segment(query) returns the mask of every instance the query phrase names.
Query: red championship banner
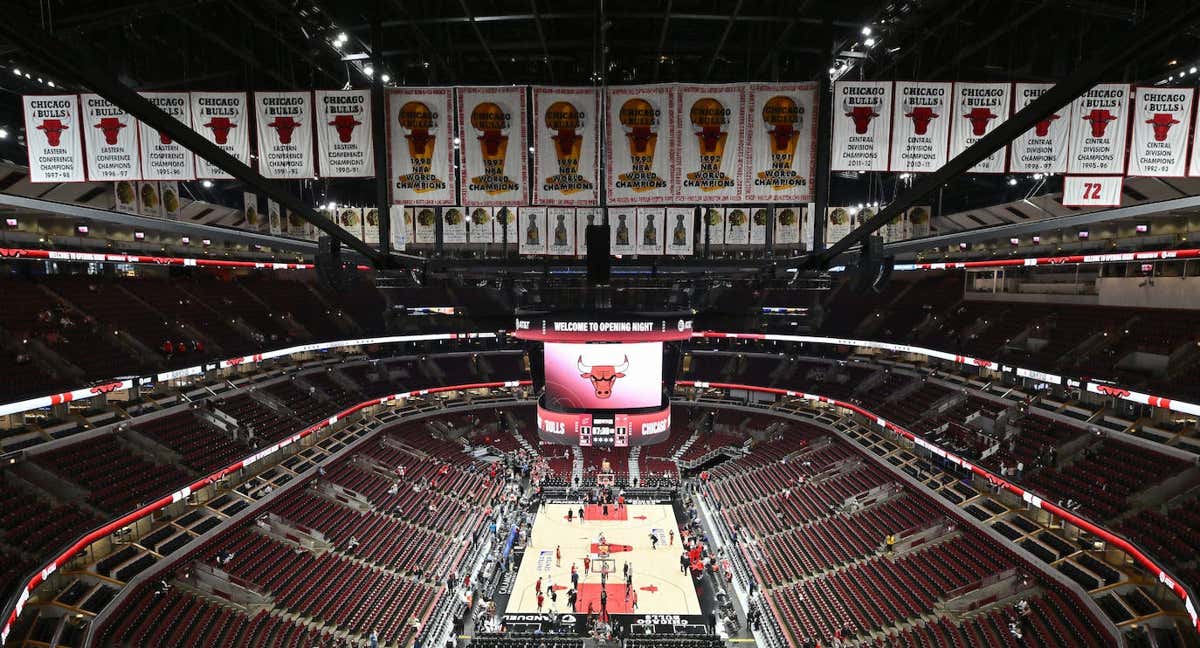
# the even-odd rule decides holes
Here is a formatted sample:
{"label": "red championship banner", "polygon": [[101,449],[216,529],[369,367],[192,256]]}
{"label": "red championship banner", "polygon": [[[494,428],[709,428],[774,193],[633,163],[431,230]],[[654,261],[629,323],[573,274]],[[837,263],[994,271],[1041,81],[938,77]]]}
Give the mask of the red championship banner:
{"label": "red championship banner", "polygon": [[840,81],[834,84],[832,159],[831,168],[835,171],[887,171],[890,136],[893,85],[892,81],[876,82],[860,82]]}
{"label": "red championship banner", "polygon": [[[1009,170],[1016,173],[1065,173],[1067,165],[1067,157],[1070,128],[1070,107],[1064,107],[1036,123],[1034,127],[1018,136],[1012,143]],[[1016,83],[1014,90],[1014,113],[1023,109],[1051,88],[1054,84],[1044,83]]]}
{"label": "red championship banner", "polygon": [[83,116],[82,132],[85,146],[87,176],[89,180],[135,180],[140,178],[140,168],[136,120],[126,112],[99,95],[83,94],[80,99]]}
{"label": "red championship banner", "polygon": [[525,87],[464,87],[456,89],[459,130],[461,141],[460,181],[462,186],[463,205],[470,207],[496,205],[525,205],[528,201],[526,189],[527,176],[526,107]]}
{"label": "red championship banner", "polygon": [[341,91],[315,91],[315,105],[319,169],[319,175],[323,177],[374,177],[374,157],[371,124],[372,116],[369,90],[345,90]]}
{"label": "red championship banner", "polygon": [[663,203],[672,200],[674,194],[671,180],[677,167],[676,152],[675,121],[669,118],[673,105],[673,86],[668,85],[609,87],[607,100],[606,149],[606,189],[608,205]]}
{"label": "red championship banner", "polygon": [[742,189],[744,149],[742,127],[745,84],[731,85],[681,85],[676,88],[675,128],[678,153],[675,178],[676,194],[680,200],[711,199],[738,201],[742,200]]}
{"label": "red championship banner", "polygon": [[890,158],[890,170],[900,172],[932,172],[946,163],[951,120],[952,84],[947,82],[918,82],[896,81],[895,86],[895,104],[892,119],[892,138]]}
{"label": "red championship banner", "polygon": [[[1008,83],[954,83],[949,157],[953,158],[964,151],[1008,118],[1011,104],[1012,85]],[[974,166],[970,173],[1004,173],[1008,150],[1006,146]]]}
{"label": "red championship banner", "polygon": [[274,179],[296,179],[311,178],[315,176],[313,153],[313,119],[312,94],[306,91],[294,92],[254,92],[254,102],[256,118],[259,169],[263,176]]}
{"label": "red championship banner", "polygon": [[387,98],[388,116],[389,170],[393,204],[455,205],[457,188],[452,149],[455,137],[452,104],[452,88],[402,88],[389,91]]}
{"label": "red championship banner", "polygon": [[1067,172],[1072,173],[1105,174],[1123,174],[1125,169],[1126,141],[1129,111],[1129,86],[1125,84],[1098,84],[1075,100],[1071,107],[1071,128]]}
{"label": "red championship banner", "polygon": [[744,160],[743,192],[745,200],[759,202],[804,202],[811,199],[815,165],[816,135],[818,124],[816,105],[816,84],[750,84],[747,89],[746,105],[745,144],[750,148]]}
{"label": "red championship banner", "polygon": [[[249,151],[250,125],[247,94],[239,92],[194,92],[190,94],[193,130],[244,164],[250,165]],[[200,157],[195,158],[196,174],[198,178],[231,179],[231,175]]]}
{"label": "red championship banner", "polygon": [[533,87],[533,144],[535,149],[534,162],[533,204],[558,206],[593,205],[597,202],[597,183],[599,104],[598,93],[594,88]]}
{"label": "red championship banner", "polygon": [[[192,152],[175,141],[168,135],[144,123],[139,122],[141,175],[144,180],[195,180],[194,156]],[[192,128],[191,107],[189,93],[166,93],[142,92],[141,96],[188,127]]]}
{"label": "red championship banner", "polygon": [[1189,129],[1195,88],[1152,88],[1142,87],[1135,90],[1134,119],[1132,129],[1132,141],[1127,175],[1134,176],[1179,177],[1185,176]]}

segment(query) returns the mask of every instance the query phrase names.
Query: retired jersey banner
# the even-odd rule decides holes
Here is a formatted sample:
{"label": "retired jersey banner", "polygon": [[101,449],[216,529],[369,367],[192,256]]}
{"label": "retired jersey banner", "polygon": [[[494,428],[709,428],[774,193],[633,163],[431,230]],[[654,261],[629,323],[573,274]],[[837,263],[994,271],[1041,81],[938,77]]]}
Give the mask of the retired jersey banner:
{"label": "retired jersey banner", "polygon": [[319,168],[319,175],[323,177],[374,177],[374,156],[371,123],[370,90],[345,90],[341,91],[315,91],[315,104]]}
{"label": "retired jersey banner", "polygon": [[1123,176],[1065,176],[1061,203],[1067,207],[1115,207],[1120,206],[1121,194],[1123,187]]}
{"label": "retired jersey banner", "polygon": [[[1015,138],[1012,143],[1009,170],[1016,173],[1065,173],[1067,166],[1067,156],[1070,131],[1070,106],[1063,108],[1036,123],[1034,127]],[[1054,84],[1044,83],[1016,83],[1014,90],[1014,113],[1023,109],[1051,88]]]}
{"label": "retired jersey banner", "polygon": [[470,215],[468,221],[468,242],[475,244],[491,244],[497,239],[494,235],[494,222],[493,209],[489,207],[477,207],[469,209]]}
{"label": "retired jersey banner", "polygon": [[456,206],[452,207],[444,208],[442,214],[442,237],[443,243],[450,244],[462,244],[467,243],[467,229],[465,208]]}
{"label": "retired jersey banner", "polygon": [[[960,83],[954,83],[953,103],[950,117],[952,121],[949,158],[953,158],[960,154],[1000,124],[1008,119],[1010,110],[1012,85],[1008,83]],[[1006,170],[1007,145],[971,168],[971,173],[1002,173]]]}
{"label": "retired jersey banner", "polygon": [[694,207],[668,207],[666,211],[666,222],[665,226],[669,233],[665,240],[665,253],[672,255],[692,255],[694,251]]}
{"label": "retired jersey banner", "polygon": [[800,244],[807,250],[814,249],[815,211],[815,203],[808,203],[803,209],[801,217]]}
{"label": "retired jersey banner", "polygon": [[944,165],[947,159],[950,124],[951,120],[952,84],[947,82],[919,82],[897,81],[895,85],[895,104],[892,122],[892,135],[890,159],[890,170],[896,172],[932,172]]}
{"label": "retired jersey banner", "polygon": [[724,245],[725,241],[725,215],[724,210],[717,208],[702,208],[702,220],[704,229],[700,241],[702,246],[706,240],[709,245]]}
{"label": "retired jersey banner", "polygon": [[673,85],[609,87],[606,105],[607,116],[606,131],[606,189],[608,205],[662,203],[674,199],[674,188],[670,185],[678,163],[676,159],[675,122],[671,118]]}
{"label": "retired jersey banner", "polygon": [[[192,129],[244,164],[250,165],[250,125],[247,94],[239,92],[192,92],[190,96],[192,115]],[[231,175],[201,157],[195,157],[196,177],[203,179],[231,179]]]}
{"label": "retired jersey banner", "polygon": [[576,254],[581,256],[587,253],[586,232],[587,225],[599,225],[602,221],[597,210],[594,208],[583,207],[575,210],[575,214],[576,224],[575,228],[576,242]]}
{"label": "retired jersey banner", "polygon": [[832,147],[831,169],[835,171],[887,171],[892,117],[892,103],[893,83],[889,81],[875,82],[871,81],[863,82],[840,81],[834,84]]}
{"label": "retired jersey banner", "polygon": [[456,89],[458,119],[461,141],[460,179],[464,205],[525,205],[528,201],[526,189],[527,171],[525,104],[526,100],[524,87],[465,87]]}
{"label": "retired jersey banner", "polygon": [[637,221],[635,208],[629,207],[609,208],[610,246],[610,253],[615,255],[632,254],[636,252]]}
{"label": "retired jersey banner", "polygon": [[389,170],[393,202],[400,204],[453,205],[456,200],[457,177],[454,171],[453,140],[455,136],[452,106],[452,88],[402,88],[389,91],[387,97],[388,116]]}
{"label": "retired jersey banner", "polygon": [[420,244],[431,244],[435,243],[436,237],[436,228],[437,214],[435,208],[431,207],[415,207],[414,230],[414,242]]}
{"label": "retired jersey banner", "polygon": [[663,255],[664,245],[663,240],[665,216],[666,210],[662,207],[637,208],[638,234],[636,244],[637,255]]}
{"label": "retired jersey banner", "polygon": [[545,255],[547,250],[546,233],[546,221],[547,213],[545,207],[523,207],[517,210],[518,218],[519,241],[518,252],[523,255]]}
{"label": "retired jersey banner", "polygon": [[[194,157],[192,152],[178,143],[173,141],[171,137],[144,123],[139,122],[140,154],[142,171],[141,175],[143,180],[190,180],[195,178]],[[141,96],[188,127],[192,128],[191,107],[189,93],[168,93],[142,92]]]}
{"label": "retired jersey banner", "polygon": [[731,85],[681,85],[676,88],[675,128],[678,152],[675,181],[676,195],[680,200],[691,200],[700,198],[738,201],[742,199],[741,183],[743,178],[744,145],[742,139],[742,116],[744,112],[745,84]]}
{"label": "retired jersey banner", "polygon": [[590,88],[533,87],[533,134],[535,151],[534,162],[533,203],[540,205],[591,205],[597,202],[597,184],[599,103],[597,90]]}
{"label": "retired jersey banner", "polygon": [[1144,88],[1136,88],[1131,147],[1127,175],[1134,176],[1180,177],[1186,174],[1186,157],[1188,145],[1188,128],[1191,123],[1194,88]]}
{"label": "retired jersey banner", "polygon": [[390,240],[392,251],[404,251],[412,237],[412,227],[413,217],[412,208],[394,204],[389,206],[390,230]]}
{"label": "retired jersey banner", "polygon": [[85,180],[85,163],[82,142],[79,104],[77,95],[23,96],[27,148],[31,182],[80,182]]}
{"label": "retired jersey banner", "polygon": [[576,224],[574,208],[550,207],[547,211],[548,254],[555,255],[575,255],[575,230]]}
{"label": "retired jersey banner", "polygon": [[776,208],[774,227],[774,244],[779,245],[797,245],[800,241],[800,224],[803,208],[799,206],[780,206]]}
{"label": "retired jersey banner", "polygon": [[1071,126],[1067,173],[1120,174],[1125,172],[1126,144],[1129,110],[1129,86],[1125,84],[1098,84],[1075,100],[1071,107]]}
{"label": "retired jersey banner", "polygon": [[723,242],[727,245],[748,245],[750,242],[750,215],[746,208],[738,207],[725,209],[725,218],[726,228]]}
{"label": "retired jersey banner", "polygon": [[843,207],[827,207],[825,234],[825,245],[832,245],[849,234],[852,229],[853,224],[852,217],[848,209]]}
{"label": "retired jersey banner", "polygon": [[812,187],[815,171],[817,121],[816,100],[816,84],[753,84],[747,87],[745,137],[748,153],[744,155],[743,196],[747,201],[787,202],[811,200]]}
{"label": "retired jersey banner", "polygon": [[313,130],[312,94],[308,91],[296,92],[255,92],[253,97],[256,115],[258,167],[264,177],[275,179],[298,179],[315,177],[312,134]]}
{"label": "retired jersey banner", "polygon": [[87,178],[92,181],[105,180],[135,180],[140,178],[139,152],[136,120],[123,110],[96,94],[82,94],[80,99],[85,127],[81,129],[85,145]]}

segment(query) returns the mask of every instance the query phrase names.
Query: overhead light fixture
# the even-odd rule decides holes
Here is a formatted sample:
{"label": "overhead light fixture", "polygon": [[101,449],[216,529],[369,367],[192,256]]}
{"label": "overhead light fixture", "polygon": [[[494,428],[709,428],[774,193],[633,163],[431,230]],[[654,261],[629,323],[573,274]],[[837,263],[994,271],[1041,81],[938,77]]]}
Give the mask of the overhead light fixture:
{"label": "overhead light fixture", "polygon": [[367,65],[362,68],[362,72],[367,76],[371,76],[374,74],[374,70],[371,65]]}
{"label": "overhead light fixture", "polygon": [[870,26],[864,26],[861,31],[862,36],[870,36],[872,32],[872,30]]}
{"label": "overhead light fixture", "polygon": [[54,82],[51,80],[52,81],[48,81],[47,84],[50,87],[56,87]]}
{"label": "overhead light fixture", "polygon": [[1014,178],[1009,178],[1008,181],[1008,185],[1013,186],[1017,185],[1018,181]]}
{"label": "overhead light fixture", "polygon": [[340,43],[344,43],[348,41],[348,37],[346,33],[344,32],[340,32],[337,37],[336,41]]}
{"label": "overhead light fixture", "polygon": [[864,42],[864,45],[869,48],[873,48],[875,46],[876,42],[877,41],[873,38],[866,38]]}
{"label": "overhead light fixture", "polygon": [[8,135],[8,131],[4,128],[0,128],[0,139],[7,139]]}
{"label": "overhead light fixture", "polygon": [[381,75],[381,80],[383,83],[387,83],[391,81],[390,75],[389,75],[385,73]]}
{"label": "overhead light fixture", "polygon": [[453,145],[457,147],[461,144],[461,139],[457,136],[453,138]]}
{"label": "overhead light fixture", "polygon": [[22,74],[19,68],[14,67],[13,70],[13,74],[17,76],[21,76]]}
{"label": "overhead light fixture", "polygon": [[371,57],[366,53],[356,53],[354,54],[347,54],[342,56],[341,61],[348,61],[365,60]]}
{"label": "overhead light fixture", "polygon": [[335,49],[339,49],[342,47],[343,43],[342,41],[334,40],[331,44]]}
{"label": "overhead light fixture", "polygon": [[1193,66],[1194,67],[1190,67],[1188,72],[1191,74],[1196,74],[1197,72],[1197,67]]}
{"label": "overhead light fixture", "polygon": [[207,179],[202,181],[202,186],[205,188],[210,188],[213,186],[213,182]]}

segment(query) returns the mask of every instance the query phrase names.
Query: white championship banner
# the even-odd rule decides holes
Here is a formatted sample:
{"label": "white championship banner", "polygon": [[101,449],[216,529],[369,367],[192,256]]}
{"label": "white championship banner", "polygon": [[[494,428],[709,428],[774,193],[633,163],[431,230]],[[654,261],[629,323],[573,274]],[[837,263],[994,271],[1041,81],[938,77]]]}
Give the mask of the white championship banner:
{"label": "white championship banner", "polygon": [[636,252],[637,221],[635,207],[618,207],[608,209],[608,214],[610,230],[610,253],[614,255],[632,254]]}
{"label": "white championship banner", "polygon": [[414,242],[420,244],[431,244],[435,243],[436,237],[436,230],[437,214],[435,208],[422,206],[413,208],[415,212],[414,219]]}
{"label": "white championship banner", "polygon": [[1067,207],[1115,207],[1120,206],[1123,178],[1119,176],[1065,176],[1064,180],[1063,191],[1061,203]]}
{"label": "white championship banner", "polygon": [[723,209],[719,208],[702,208],[702,229],[700,241],[702,247],[706,241],[710,246],[715,245],[724,245],[725,241],[725,213]]}
{"label": "white championship banner", "polygon": [[[1034,127],[1016,137],[1011,144],[1009,171],[1016,173],[1065,173],[1067,165],[1068,144],[1070,137],[1070,106],[1064,106],[1057,111],[1036,123]],[[1027,106],[1051,88],[1054,84],[1042,83],[1016,83],[1014,90],[1014,114]]]}
{"label": "white championship banner", "polygon": [[673,109],[673,85],[649,85],[645,86],[621,86],[609,88],[606,105],[606,192],[608,205],[663,203],[672,200],[674,195],[671,183],[677,163],[674,121],[668,117]]}
{"label": "white championship banner", "polygon": [[[192,128],[199,134],[244,164],[250,165],[250,136],[251,130],[247,94],[239,92],[194,92],[189,95],[192,108]],[[232,176],[215,165],[198,156],[195,159],[196,177],[202,179],[231,179]]]}
{"label": "white championship banner", "polygon": [[724,218],[726,226],[723,242],[727,245],[748,245],[750,241],[750,214],[748,208],[740,207],[734,207],[724,209]]}
{"label": "white championship banner", "polygon": [[892,81],[872,82],[858,82],[840,81],[834,84],[831,170],[836,171],[887,171],[892,117],[892,101],[893,85]]}
{"label": "white championship banner", "polygon": [[494,229],[494,220],[493,207],[474,207],[469,210],[468,227],[468,242],[475,244],[489,244],[495,242]]}
{"label": "white championship banner", "polygon": [[394,204],[389,206],[390,230],[390,240],[392,251],[404,251],[412,238],[412,223],[413,219],[412,208]]}
{"label": "white championship banner", "polygon": [[742,198],[741,183],[743,176],[744,145],[742,139],[742,122],[745,88],[743,84],[732,85],[676,86],[674,116],[678,155],[676,162],[675,186],[677,199],[685,201],[699,198],[739,202]]}
{"label": "white championship banner", "polygon": [[342,206],[337,209],[337,217],[336,222],[341,228],[352,236],[361,240],[362,237],[361,212],[360,208]]}
{"label": "white championship banner", "polygon": [[363,223],[363,241],[369,245],[378,246],[380,243],[379,229],[380,221],[380,215],[377,207],[369,207],[364,208]]}
{"label": "white championship banner", "polygon": [[283,231],[283,225],[281,212],[279,204],[274,200],[268,197],[267,204],[267,211],[268,215],[269,231],[271,235],[276,236],[281,235]]}
{"label": "white championship banner", "polygon": [[890,242],[901,241],[909,238],[909,228],[905,212],[901,212],[888,221],[883,230],[884,242]]}
{"label": "white championship banner", "polygon": [[1129,105],[1129,86],[1125,84],[1098,84],[1076,99],[1071,106],[1071,128],[1067,173],[1104,174],[1121,174],[1125,173],[1126,147],[1126,134],[1128,129]]}
{"label": "white championship banner", "polygon": [[576,221],[574,208],[566,207],[549,207],[547,210],[548,254],[569,256],[576,254],[575,243],[576,239],[575,234]]}
{"label": "white championship banner", "polygon": [[663,240],[665,215],[666,210],[662,207],[646,207],[637,209],[638,234],[636,244],[637,255],[662,255],[664,247]]}
{"label": "white championship banner", "polygon": [[907,211],[905,219],[907,222],[909,238],[918,238],[925,237],[930,235],[931,208],[928,206],[914,206]]}
{"label": "white championship banner", "polygon": [[796,245],[800,240],[800,224],[803,208],[798,205],[776,206],[774,224],[774,244],[779,245]]}
{"label": "white championship banner", "polygon": [[[1012,90],[1012,83],[974,83],[956,82],[954,86],[952,109],[949,158],[953,159],[1009,118]],[[970,173],[1005,173],[1008,148],[1006,145],[971,168]]]}
{"label": "white championship banner", "polygon": [[547,248],[546,230],[547,226],[546,218],[548,214],[545,207],[522,207],[517,210],[517,220],[519,240],[518,251],[520,255],[545,255]]}
{"label": "white championship banner", "polygon": [[273,179],[306,179],[315,177],[313,142],[313,119],[312,96],[309,91],[295,92],[255,92],[253,98],[256,116],[258,168],[262,176]]}
{"label": "white championship banner", "polygon": [[931,172],[943,166],[947,160],[948,140],[951,120],[952,84],[947,82],[920,82],[896,81],[895,86],[895,103],[892,124],[890,163],[890,170],[894,172]]}
{"label": "white championship banner", "polygon": [[766,241],[766,231],[769,219],[770,221],[768,210],[764,207],[755,207],[748,210],[751,214],[750,223],[750,245],[765,245]]}
{"label": "white championship banner", "polygon": [[[140,154],[142,171],[140,176],[145,180],[191,180],[195,178],[194,157],[192,152],[173,140],[166,134],[144,123],[139,122]],[[189,93],[168,93],[142,92],[141,96],[188,127],[192,128],[191,107]]]}
{"label": "white championship banner", "polygon": [[599,93],[593,88],[542,87],[537,85],[533,89],[533,145],[535,149],[533,175],[533,203],[540,205],[592,205],[597,203],[599,115]]}
{"label": "white championship banner", "polygon": [[576,255],[581,256],[585,255],[587,251],[586,236],[586,229],[588,225],[597,225],[601,224],[601,220],[596,209],[588,207],[575,209],[575,214],[576,224],[575,228],[576,242]]}
{"label": "white championship banner", "polygon": [[461,139],[460,181],[462,188],[462,203],[466,206],[506,205],[513,206],[527,204],[526,184],[528,173],[525,110],[525,87],[464,87],[456,89],[459,131]]}
{"label": "white championship banner", "polygon": [[825,243],[827,246],[835,243],[849,234],[852,228],[853,220],[851,215],[848,209],[844,207],[829,207],[826,214],[825,237]]}
{"label": "white championship banner", "polygon": [[814,241],[815,217],[816,219],[815,204],[810,202],[804,208],[801,216],[800,243],[805,250],[812,250]]}
{"label": "white championship banner", "polygon": [[467,243],[467,226],[466,222],[467,218],[465,208],[459,206],[443,207],[442,216],[442,239],[444,244],[463,244]]}
{"label": "white championship banner", "polygon": [[76,95],[23,96],[24,116],[31,182],[80,182],[85,180],[85,166],[78,99]]}
{"label": "white championship banner", "polygon": [[138,192],[137,209],[137,213],[142,216],[161,218],[163,214],[159,183],[155,181],[144,181],[137,183]]}
{"label": "white championship banner", "polygon": [[747,87],[744,131],[743,194],[745,200],[759,202],[804,202],[811,200],[815,166],[818,119],[816,108],[816,84],[751,84]]}
{"label": "white championship banner", "polygon": [[342,91],[315,91],[315,104],[319,173],[320,177],[371,177],[375,176],[370,94],[370,90],[346,90]]}
{"label": "white championship banner", "polygon": [[158,183],[160,191],[160,195],[162,207],[162,217],[171,220],[179,220],[181,207],[182,208],[179,191],[179,183],[175,181],[163,181]]}
{"label": "white championship banner", "polygon": [[99,95],[91,94],[81,94],[80,99],[84,127],[82,131],[85,146],[87,178],[92,181],[105,180],[135,180],[140,178],[139,150],[136,120],[123,110]]}
{"label": "white championship banner", "polygon": [[503,244],[507,243],[507,246],[516,246],[519,241],[518,225],[516,208],[512,207],[503,206],[494,209],[494,222],[493,235],[496,243]]}
{"label": "white championship banner", "polygon": [[669,233],[665,238],[665,254],[674,255],[692,255],[694,251],[694,228],[695,220],[693,207],[676,206],[667,208],[665,227]]}
{"label": "white championship banner", "polygon": [[243,228],[250,231],[262,231],[265,220],[260,213],[258,197],[256,194],[249,192],[243,192]]}
{"label": "white championship banner", "polygon": [[389,91],[387,97],[388,125],[389,178],[392,188],[392,201],[397,204],[450,205],[455,203],[457,177],[453,170],[454,158],[451,149],[455,138],[451,88],[402,88]]}
{"label": "white championship banner", "polygon": [[1188,129],[1192,120],[1192,105],[1195,92],[1194,88],[1162,88],[1142,87],[1135,90],[1131,148],[1127,176],[1181,177],[1185,175],[1187,168]]}

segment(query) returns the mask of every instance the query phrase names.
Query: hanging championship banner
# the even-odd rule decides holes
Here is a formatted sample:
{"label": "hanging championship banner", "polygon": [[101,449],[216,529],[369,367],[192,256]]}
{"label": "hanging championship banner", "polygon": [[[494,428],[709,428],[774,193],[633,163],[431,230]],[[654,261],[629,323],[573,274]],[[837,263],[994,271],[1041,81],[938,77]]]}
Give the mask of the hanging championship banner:
{"label": "hanging championship banner", "polygon": [[548,248],[548,254],[557,255],[575,255],[575,235],[576,217],[574,208],[552,207],[547,210],[547,229],[549,233]]}
{"label": "hanging championship banner", "polygon": [[576,224],[575,228],[576,240],[576,254],[580,256],[585,255],[587,251],[586,233],[587,225],[600,225],[600,220],[596,209],[587,207],[575,209],[575,214]]}
{"label": "hanging championship banner", "polygon": [[113,191],[114,193],[114,210],[121,213],[137,214],[137,182],[127,181],[119,181],[114,183]]}
{"label": "hanging championship banner", "polygon": [[158,218],[162,217],[162,205],[158,182],[140,182],[138,185],[138,214],[144,216]]}
{"label": "hanging championship banner", "polygon": [[437,217],[436,210],[431,207],[416,207],[415,210],[414,229],[415,228],[414,242],[420,244],[433,244],[436,239],[436,223]]}
{"label": "hanging championship banner", "polygon": [[456,89],[459,129],[461,140],[460,182],[463,189],[463,204],[467,206],[486,205],[525,205],[528,199],[526,191],[527,173],[527,147],[525,125],[525,87],[465,87]]}
{"label": "hanging championship banner", "polygon": [[403,204],[454,205],[456,198],[456,176],[454,172],[452,148],[454,136],[452,102],[452,88],[402,88],[389,91],[387,96],[388,114],[389,169],[393,203]]}
{"label": "hanging championship banner", "polygon": [[546,237],[546,207],[523,207],[518,209],[519,241],[518,252],[523,255],[545,255],[547,250]]}
{"label": "hanging championship banner", "polygon": [[750,217],[745,208],[737,207],[735,208],[725,208],[725,218],[726,228],[724,238],[724,244],[729,245],[748,245],[750,242]]}
{"label": "hanging championship banner", "polygon": [[470,217],[468,221],[468,242],[473,244],[486,243],[492,243],[495,241],[494,232],[494,226],[493,209],[490,207],[476,207],[470,209]]}
{"label": "hanging championship banner", "polygon": [[816,109],[816,84],[752,84],[747,88],[745,138],[750,153],[744,155],[743,196],[748,201],[785,202],[810,200],[815,169],[818,117]]}
{"label": "hanging championship banner", "polygon": [[1185,175],[1188,140],[1188,127],[1191,123],[1194,88],[1143,88],[1136,88],[1131,147],[1127,175],[1134,176],[1180,177]]}
{"label": "hanging championship banner", "polygon": [[610,242],[610,253],[615,255],[632,254],[636,252],[635,237],[637,233],[636,212],[633,207],[621,207],[609,209]]}
{"label": "hanging championship banner", "polygon": [[258,231],[262,229],[262,224],[263,220],[260,215],[258,204],[258,198],[256,194],[249,192],[243,192],[243,228],[252,231]]}
{"label": "hanging championship banner", "polygon": [[337,209],[337,224],[344,230],[351,235],[361,240],[362,236],[361,216],[361,212],[360,208],[342,206]]}
{"label": "hanging championship banner", "polygon": [[404,251],[412,236],[412,208],[399,205],[390,205],[389,208],[391,248],[395,251]]}
{"label": "hanging championship banner", "polygon": [[890,158],[890,170],[896,172],[931,172],[946,164],[951,116],[952,84],[948,82],[920,82],[896,81],[895,86],[895,105],[892,122],[892,138]]}
{"label": "hanging championship banner", "polygon": [[692,255],[694,251],[694,207],[667,207],[665,228],[670,232],[665,241],[665,253],[675,255]]}
{"label": "hanging championship banner", "polygon": [[465,208],[461,207],[452,207],[444,208],[442,213],[443,229],[442,233],[443,243],[456,244],[463,244],[467,242],[467,229]]}
{"label": "hanging championship banner", "polygon": [[748,210],[751,212],[750,227],[750,243],[753,245],[765,245],[766,241],[766,229],[769,219],[770,221],[768,210],[762,207],[758,207]]}
{"label": "hanging championship banner", "polygon": [[[1070,107],[1064,107],[1036,123],[1034,127],[1015,138],[1012,143],[1009,170],[1015,173],[1062,173],[1066,172],[1068,144],[1070,137]],[[1044,83],[1016,83],[1014,90],[1014,112],[1018,112],[1046,92],[1054,84]]]}
{"label": "hanging championship banner", "polygon": [[[193,153],[178,143],[173,141],[170,136],[144,123],[139,122],[141,176],[143,180],[191,180],[195,178],[194,157]],[[168,93],[142,92],[141,96],[188,127],[192,127],[190,97],[188,93]]]}
{"label": "hanging championship banner", "polygon": [[279,204],[275,200],[268,198],[267,204],[268,208],[268,221],[270,234],[277,236],[282,234],[283,228],[282,216]]}
{"label": "hanging championship banner", "polygon": [[30,171],[30,181],[35,183],[56,182],[82,182],[85,178],[85,165],[82,144],[79,104],[76,95],[23,96],[27,149]]}
{"label": "hanging championship banner", "polygon": [[299,214],[289,209],[285,209],[283,221],[283,233],[294,238],[306,238],[305,221]]}
{"label": "hanging championship banner", "polygon": [[775,220],[774,243],[778,245],[794,245],[800,242],[800,220],[802,208],[798,206],[781,206],[776,209]]}
{"label": "hanging championship banner", "polygon": [[140,169],[136,121],[128,113],[96,94],[84,94],[80,96],[84,126],[82,130],[86,154],[86,168],[88,180],[137,180],[140,176]]}
{"label": "hanging championship banner", "polygon": [[504,206],[494,209],[495,224],[493,233],[496,243],[504,244],[507,243],[507,246],[514,246],[518,244],[519,240],[518,225],[516,209],[511,207]]}
{"label": "hanging championship banner", "polygon": [[594,205],[597,199],[598,123],[599,112],[598,93],[592,88],[533,87],[533,104],[534,170],[533,203],[541,205]]}
{"label": "hanging championship banner", "polygon": [[608,205],[661,203],[673,199],[674,193],[670,181],[675,175],[676,162],[675,155],[676,139],[673,120],[668,118],[673,108],[673,85],[667,85],[609,87],[606,105],[606,189]]}
{"label": "hanging championship banner", "polygon": [[827,209],[825,232],[825,243],[827,246],[835,243],[849,234],[852,228],[852,217],[848,209],[843,207],[831,207]]}
{"label": "hanging championship banner", "polygon": [[309,91],[295,92],[255,92],[253,98],[256,116],[258,167],[264,177],[275,179],[292,179],[311,178],[315,176],[313,153],[313,119],[312,96]]}
{"label": "hanging championship banner", "polygon": [[835,171],[887,171],[892,117],[892,99],[893,85],[892,81],[876,82],[862,82],[840,81],[834,84],[833,133],[831,169]]}
{"label": "hanging championship banner", "polygon": [[[950,158],[957,156],[999,125],[1009,118],[1012,85],[1008,83],[954,83],[953,104],[951,113]],[[971,168],[971,173],[1004,173],[1007,157],[1007,146],[986,158]]]}
{"label": "hanging championship banner", "polygon": [[709,245],[724,245],[725,241],[725,215],[723,210],[718,208],[702,208],[704,232],[700,242],[702,246],[706,240]]}
{"label": "hanging championship banner", "polygon": [[371,177],[375,175],[371,120],[370,90],[343,90],[339,91],[315,91],[315,101],[319,172],[320,177]]}
{"label": "hanging championship banner", "polygon": [[664,247],[663,239],[665,216],[665,208],[659,207],[652,207],[648,208],[637,208],[638,235],[636,242],[636,250],[638,255],[662,255]]}
{"label": "hanging championship banner", "polygon": [[905,240],[909,237],[908,228],[908,224],[903,211],[888,221],[884,229],[884,234],[885,242],[892,242]]}
{"label": "hanging championship banner", "polygon": [[[312,223],[306,221],[304,229],[305,237],[310,240],[317,241],[325,233]],[[321,208],[317,208],[316,212],[335,224],[337,223],[337,214],[335,210]]]}
{"label": "hanging championship banner", "polygon": [[907,233],[909,238],[918,238],[930,236],[930,228],[931,214],[930,207],[926,206],[915,206],[908,209],[906,216],[908,227]]}
{"label": "hanging championship banner", "polygon": [[1072,102],[1069,151],[1067,173],[1120,174],[1125,173],[1126,137],[1128,126],[1129,104],[1129,86],[1125,84],[1098,84]]}
{"label": "hanging championship banner", "polygon": [[363,225],[363,239],[365,243],[376,246],[380,244],[379,228],[380,222],[380,215],[377,207],[364,208]]}
{"label": "hanging championship banner", "polygon": [[814,233],[815,225],[814,221],[815,207],[814,203],[809,203],[802,209],[801,216],[800,243],[804,250],[812,250],[814,242]]}
{"label": "hanging championship banner", "polygon": [[[228,154],[245,164],[250,165],[250,128],[248,114],[247,97],[245,93],[235,92],[194,92],[189,95],[191,104],[193,129]],[[231,179],[231,175],[206,160],[197,156],[195,160],[196,177],[203,179]]]}
{"label": "hanging championship banner", "polygon": [[162,207],[162,217],[172,220],[179,220],[181,207],[181,203],[178,186],[178,182],[170,181],[158,182],[159,187],[159,191]]}
{"label": "hanging championship banner", "polygon": [[674,111],[677,149],[675,185],[677,198],[684,200],[701,198],[740,202],[743,193],[741,185],[745,147],[742,141],[742,117],[744,109],[745,85],[733,85],[677,86],[675,94],[676,107]]}

